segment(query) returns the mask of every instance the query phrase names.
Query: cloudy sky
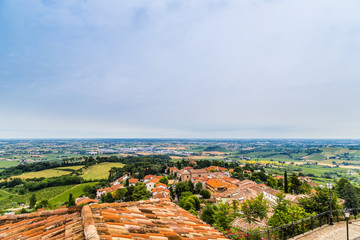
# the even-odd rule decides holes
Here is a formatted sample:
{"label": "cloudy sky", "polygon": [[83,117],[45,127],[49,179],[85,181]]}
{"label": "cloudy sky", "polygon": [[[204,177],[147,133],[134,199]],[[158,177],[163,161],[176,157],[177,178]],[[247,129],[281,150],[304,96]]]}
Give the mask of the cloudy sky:
{"label": "cloudy sky", "polygon": [[0,5],[0,138],[99,137],[178,137],[225,138],[359,138],[360,131],[360,2],[331,0],[316,1],[298,0],[291,1],[281,0],[188,0],[121,1],[117,0],[1,0]]}

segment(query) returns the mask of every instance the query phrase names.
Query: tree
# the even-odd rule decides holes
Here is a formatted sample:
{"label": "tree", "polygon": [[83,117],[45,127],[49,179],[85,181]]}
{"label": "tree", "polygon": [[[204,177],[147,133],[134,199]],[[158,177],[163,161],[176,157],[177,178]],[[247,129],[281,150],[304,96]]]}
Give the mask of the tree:
{"label": "tree", "polygon": [[123,186],[128,187],[129,185],[129,179],[128,177],[125,181],[125,185]]}
{"label": "tree", "polygon": [[311,216],[311,214],[310,213],[306,213],[304,209],[299,206],[295,204],[290,204],[290,200],[285,200],[285,194],[278,194],[277,196],[276,205],[275,205],[273,210],[273,214],[268,221],[268,225],[273,226],[271,227],[276,227],[302,219]]}
{"label": "tree", "polygon": [[127,188],[120,188],[116,190],[114,194],[114,198],[116,201],[120,201],[120,202],[124,201],[125,195],[127,192]]}
{"label": "tree", "polygon": [[135,186],[134,191],[132,196],[132,200],[134,201],[145,200],[149,199],[150,195],[148,191],[147,190],[146,185],[144,183],[140,183]]}
{"label": "tree", "polygon": [[298,194],[301,186],[302,184],[302,183],[296,174],[297,173],[293,173],[291,177],[290,178],[290,193],[294,194]]}
{"label": "tree", "polygon": [[209,190],[202,190],[200,193],[203,199],[209,199],[211,196],[211,194]]}
{"label": "tree", "polygon": [[37,209],[50,207],[49,206],[49,203],[47,199],[43,199],[45,200],[41,200],[38,204],[37,203],[35,208]]}
{"label": "tree", "polygon": [[235,219],[237,215],[232,212],[230,208],[226,203],[221,202],[214,206],[214,212],[213,217],[214,221],[213,225],[217,228],[223,231],[224,231],[230,227],[231,222]]}
{"label": "tree", "polygon": [[176,184],[176,188],[175,191],[178,198],[180,197],[182,192],[190,191],[190,188],[187,182],[178,182],[180,183]]}
{"label": "tree", "polygon": [[346,195],[345,192],[345,186],[349,183],[351,182],[349,180],[345,178],[342,178],[338,180],[335,186],[335,190],[337,194],[338,194],[340,198],[344,199],[345,195]]}
{"label": "tree", "polygon": [[190,187],[190,191],[193,192],[194,192],[194,185],[192,181],[190,179],[188,182],[188,186]]}
{"label": "tree", "polygon": [[102,195],[101,197],[101,201],[107,203],[111,203],[115,201],[115,200],[110,192],[107,193]]}
{"label": "tree", "polygon": [[270,176],[268,176],[268,178],[266,182],[266,185],[272,188],[276,189],[277,187],[277,181],[274,177]]}
{"label": "tree", "polygon": [[203,190],[203,186],[201,182],[197,182],[195,185],[194,193],[198,193],[197,194],[201,192]]}
{"label": "tree", "polygon": [[96,186],[92,186],[86,185],[83,189],[83,191],[85,195],[86,196],[93,199],[97,196],[96,195],[97,190]]}
{"label": "tree", "polygon": [[162,179],[159,180],[159,182],[164,184],[167,185],[168,185],[168,178],[164,176],[160,178]]}
{"label": "tree", "polygon": [[175,199],[175,195],[176,196],[174,191],[173,188],[172,184],[169,188],[171,198],[174,199]]}
{"label": "tree", "polygon": [[355,188],[354,187],[349,181],[345,186],[344,189],[344,201],[345,199],[344,207],[349,209],[358,208],[360,207],[359,204],[359,198]]}
{"label": "tree", "polygon": [[255,199],[247,199],[245,202],[241,204],[241,210],[245,219],[245,221],[249,223],[256,222],[263,219],[267,217],[267,213],[269,208],[267,201],[264,199],[264,195],[263,194],[259,194]]}
{"label": "tree", "polygon": [[[322,188],[319,187],[315,188],[316,192],[311,194],[310,197],[305,197],[298,200],[299,201],[299,205],[304,208],[306,212],[318,214],[329,210],[329,192],[327,188]],[[332,190],[331,202],[332,206],[332,210],[342,209],[341,208],[341,207],[338,203],[338,199],[336,194]]]}
{"label": "tree", "polygon": [[31,209],[35,207],[37,199],[36,200],[36,195],[34,194],[32,194],[30,200],[29,208]]}
{"label": "tree", "polygon": [[77,205],[75,203],[75,199],[74,199],[72,194],[70,192],[69,197],[68,203],[67,206],[68,207]]}
{"label": "tree", "polygon": [[212,225],[214,222],[214,216],[213,218],[214,213],[215,213],[213,208],[210,204],[206,204],[205,209],[204,207],[200,216],[200,219],[206,222],[207,223]]}
{"label": "tree", "polygon": [[285,171],[284,176],[284,192],[287,193],[288,193],[288,184],[287,171]]}

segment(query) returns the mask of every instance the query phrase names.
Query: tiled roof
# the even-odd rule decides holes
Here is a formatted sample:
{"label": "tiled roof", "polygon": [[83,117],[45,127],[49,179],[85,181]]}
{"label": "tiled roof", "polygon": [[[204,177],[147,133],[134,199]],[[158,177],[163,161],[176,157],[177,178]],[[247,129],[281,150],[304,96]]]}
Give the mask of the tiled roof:
{"label": "tiled roof", "polygon": [[114,203],[94,204],[81,207],[64,208],[50,211],[44,211],[18,215],[0,216],[0,239],[5,240],[45,239],[52,240],[78,240],[82,239],[95,240],[102,240],[145,239],[156,240],[205,239],[227,239],[224,235],[185,210],[179,207],[168,199],[153,199],[149,200],[134,202]]}
{"label": "tiled roof", "polygon": [[35,212],[27,214],[4,216],[0,216],[0,239],[4,240],[43,239],[53,240],[68,239],[85,239],[83,225],[79,207],[72,208],[64,208],[51,211],[47,211]]}
{"label": "tiled roof", "polygon": [[100,204],[94,204],[90,206],[92,211],[96,229],[100,239],[142,239],[163,240],[172,239],[170,240],[191,239],[225,239],[227,238],[218,231],[196,217],[167,199],[154,199],[145,201],[118,203]]}
{"label": "tiled roof", "polygon": [[205,183],[207,184],[213,188],[221,187],[224,186],[222,187],[227,186],[220,180],[215,178],[211,178],[210,180]]}
{"label": "tiled roof", "polygon": [[138,179],[132,178],[130,180],[129,178],[129,183],[137,183],[138,181]]}
{"label": "tiled roof", "polygon": [[80,198],[76,199],[76,204],[77,206],[83,204],[94,203],[98,203],[100,202],[94,199],[91,199],[87,197],[83,197],[85,198]]}

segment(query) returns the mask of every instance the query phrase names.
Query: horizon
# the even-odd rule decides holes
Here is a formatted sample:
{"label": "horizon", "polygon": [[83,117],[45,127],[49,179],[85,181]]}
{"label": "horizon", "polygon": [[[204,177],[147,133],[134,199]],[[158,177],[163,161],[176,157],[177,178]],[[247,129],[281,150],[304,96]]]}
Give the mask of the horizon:
{"label": "horizon", "polygon": [[85,2],[74,0],[35,0],[23,1],[5,0],[0,2],[0,68],[0,138],[14,139],[85,138],[139,138],[274,139],[360,139],[360,112],[356,110],[360,101],[360,69],[356,64],[360,59],[360,3],[354,0],[344,2],[319,0],[310,2],[298,1],[247,1],[243,0],[182,2],[178,0],[141,2],[127,0],[102,2],[91,0]]}

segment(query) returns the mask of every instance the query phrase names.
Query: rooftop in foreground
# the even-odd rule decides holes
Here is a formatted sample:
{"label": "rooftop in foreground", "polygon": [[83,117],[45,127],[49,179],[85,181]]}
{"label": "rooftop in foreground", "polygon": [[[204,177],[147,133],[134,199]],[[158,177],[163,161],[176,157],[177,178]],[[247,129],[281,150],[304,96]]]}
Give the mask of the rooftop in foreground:
{"label": "rooftop in foreground", "polygon": [[155,199],[143,201],[119,203],[113,203],[95,204],[79,207],[59,209],[51,211],[46,211],[20,215],[0,216],[0,239],[68,239],[115,240],[136,239],[140,240],[145,239],[160,240],[201,239],[227,239],[223,234],[209,225],[167,199]]}

